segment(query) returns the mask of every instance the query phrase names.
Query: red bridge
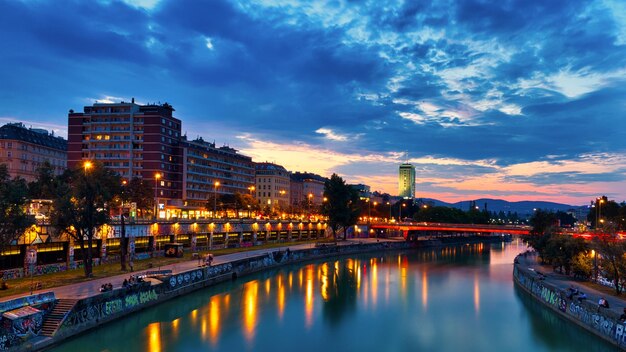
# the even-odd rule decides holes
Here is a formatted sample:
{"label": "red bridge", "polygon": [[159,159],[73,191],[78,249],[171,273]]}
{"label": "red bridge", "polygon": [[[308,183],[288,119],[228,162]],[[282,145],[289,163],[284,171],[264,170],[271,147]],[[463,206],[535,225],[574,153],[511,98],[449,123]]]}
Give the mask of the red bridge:
{"label": "red bridge", "polygon": [[[445,233],[450,234],[468,233],[477,235],[496,234],[529,235],[532,227],[524,225],[494,225],[472,224],[426,223],[428,222],[404,222],[402,223],[371,223],[370,229],[379,233],[387,231],[400,232],[404,238],[409,238],[409,232],[437,233],[441,234]],[[597,237],[609,236],[608,234],[589,232],[580,233],[573,231],[564,231],[563,234],[567,234],[576,237],[581,237],[587,240]],[[617,234],[619,239],[626,239],[626,233],[622,232]]]}
{"label": "red bridge", "polygon": [[487,225],[465,224],[433,223],[417,222],[405,222],[401,223],[371,223],[370,229],[378,232],[387,231],[402,232],[403,237],[408,238],[409,232],[451,233],[494,234],[505,234],[528,235],[531,229],[531,226],[509,225]]}

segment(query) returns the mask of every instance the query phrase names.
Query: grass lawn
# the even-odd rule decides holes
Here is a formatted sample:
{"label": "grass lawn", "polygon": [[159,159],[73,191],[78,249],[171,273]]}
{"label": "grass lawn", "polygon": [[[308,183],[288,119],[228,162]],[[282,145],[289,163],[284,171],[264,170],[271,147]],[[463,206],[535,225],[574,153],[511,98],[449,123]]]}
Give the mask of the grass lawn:
{"label": "grass lawn", "polygon": [[[67,285],[127,273],[121,270],[119,262],[109,263],[93,267],[93,278],[85,278],[83,268],[33,277],[32,282],[40,283],[42,289],[49,289],[55,287]],[[153,270],[161,266],[192,260],[192,253],[188,250],[182,258],[157,257],[134,262],[134,271]],[[216,256],[224,255],[233,253],[280,247],[291,245],[311,243],[315,243],[317,240],[307,240],[307,241],[268,243],[262,245],[242,248],[230,248],[207,251],[197,251],[201,256],[209,252]],[[8,289],[4,290],[0,290],[0,298],[19,294],[30,293],[31,284],[31,277],[16,279],[7,281]]]}

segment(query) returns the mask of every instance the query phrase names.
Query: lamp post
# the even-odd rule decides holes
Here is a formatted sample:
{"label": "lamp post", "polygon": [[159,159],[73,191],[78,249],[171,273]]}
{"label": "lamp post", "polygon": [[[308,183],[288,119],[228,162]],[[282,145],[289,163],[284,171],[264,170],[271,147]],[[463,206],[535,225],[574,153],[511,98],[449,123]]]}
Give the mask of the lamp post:
{"label": "lamp post", "polygon": [[219,181],[215,181],[214,184],[214,207],[213,216],[215,219],[216,215],[216,204],[217,204],[216,200],[217,200],[216,196],[217,192],[217,188],[219,187],[220,183]]}
{"label": "lamp post", "polygon": [[154,178],[155,176],[155,206],[154,217],[155,219],[158,218],[158,184],[160,177],[161,179],[161,174],[159,173],[155,173]]}
{"label": "lamp post", "polygon": [[598,207],[596,223],[596,229],[598,226],[598,222],[602,223],[601,211],[601,207],[604,202],[604,199],[602,198],[601,197],[598,201]]}
{"label": "lamp post", "polygon": [[399,217],[398,222],[401,222],[401,218],[402,220],[401,216],[402,208],[406,206],[406,204],[402,203],[401,202],[401,206],[399,208]]}
{"label": "lamp post", "polygon": [[391,204],[389,201],[385,203],[389,206],[389,221],[391,221],[392,215],[391,208]]}
{"label": "lamp post", "polygon": [[309,193],[307,197],[308,201],[308,212],[310,217],[311,211],[310,212],[311,207],[311,201],[313,197],[313,194],[311,193]]}

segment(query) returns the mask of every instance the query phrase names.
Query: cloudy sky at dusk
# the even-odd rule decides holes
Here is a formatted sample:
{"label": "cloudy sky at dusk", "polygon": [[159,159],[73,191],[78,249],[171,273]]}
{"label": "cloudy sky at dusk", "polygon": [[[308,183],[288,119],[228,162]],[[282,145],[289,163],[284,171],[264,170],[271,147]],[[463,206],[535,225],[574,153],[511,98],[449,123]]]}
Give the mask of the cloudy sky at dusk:
{"label": "cloudy sky at dusk", "polygon": [[626,200],[626,2],[619,0],[577,1],[568,0],[446,1],[345,0],[341,1],[255,0],[226,1],[156,0],[129,1],[0,0],[0,123],[19,121],[66,135],[67,110],[98,102],[136,99],[139,103],[170,102],[190,139],[198,136],[234,147],[258,161],[274,161],[293,171],[312,171],[328,176],[335,171],[350,182],[370,184],[373,189],[397,194],[397,167],[408,158],[417,168],[417,196],[452,201],[489,197],[511,200],[545,200],[584,205],[601,193],[619,201]]}

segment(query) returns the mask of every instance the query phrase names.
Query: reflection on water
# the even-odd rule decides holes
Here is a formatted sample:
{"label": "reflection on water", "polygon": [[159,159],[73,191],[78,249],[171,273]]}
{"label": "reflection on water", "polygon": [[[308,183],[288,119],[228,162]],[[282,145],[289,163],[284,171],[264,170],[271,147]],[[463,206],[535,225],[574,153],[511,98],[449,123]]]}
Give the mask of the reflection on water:
{"label": "reflection on water", "polygon": [[[319,351],[343,346],[349,350],[366,350],[379,349],[393,351],[416,350],[484,351],[493,350],[530,350],[575,349],[568,339],[558,340],[558,334],[551,334],[549,343],[541,327],[553,328],[548,315],[529,312],[528,303],[514,293],[512,281],[512,262],[515,254],[525,250],[524,245],[517,241],[509,244],[477,244],[380,255],[367,255],[278,269],[272,272],[260,273],[238,281],[223,284],[170,301],[136,315],[102,327],[97,334],[87,334],[59,346],[58,350],[122,351],[269,350],[285,350],[287,346],[294,346],[303,351]],[[577,337],[577,343],[599,343],[594,336]],[[381,328],[390,336],[384,339],[377,333]]]}
{"label": "reflection on water", "polygon": [[244,285],[244,300],[242,304],[244,308],[243,320],[244,334],[245,337],[248,342],[252,342],[256,331],[258,294],[258,282],[259,281],[255,280]]}

